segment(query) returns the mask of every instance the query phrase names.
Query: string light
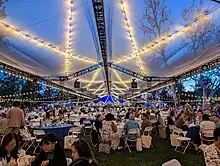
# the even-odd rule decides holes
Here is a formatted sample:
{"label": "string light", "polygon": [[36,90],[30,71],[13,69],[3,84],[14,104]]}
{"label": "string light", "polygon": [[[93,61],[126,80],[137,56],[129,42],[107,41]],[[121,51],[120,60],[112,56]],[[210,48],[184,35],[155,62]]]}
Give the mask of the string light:
{"label": "string light", "polygon": [[125,56],[123,56],[123,58],[116,61],[113,63],[118,64],[124,62],[125,62],[136,57],[136,53],[137,54],[140,56],[147,52],[151,51],[156,48],[157,48],[166,43],[168,43],[173,40],[183,35],[187,32],[192,31],[195,26],[197,27],[203,20],[204,22],[204,17],[207,21],[209,17],[207,16],[214,12],[218,10],[220,8],[218,7],[214,9],[203,15],[202,15],[195,19],[195,21],[188,25],[183,26],[183,27],[178,30],[177,30],[171,34],[170,34],[166,36],[161,37],[161,38],[154,41],[149,44],[145,45],[145,46],[138,50],[134,53],[134,51],[132,54]]}
{"label": "string light", "polygon": [[[43,40],[39,38],[35,37],[32,35],[28,33],[21,31],[14,26],[15,25],[10,25],[0,21],[0,29],[4,32],[17,36],[21,37],[21,38],[26,40],[30,42],[35,44],[35,45],[39,47],[46,48],[57,53],[60,55],[65,57],[66,55],[68,56],[68,53],[65,51],[64,51],[59,47]],[[71,53],[69,56],[71,56],[73,58],[86,63],[93,64],[97,63],[97,61],[90,59],[87,58],[80,55],[74,54],[76,53]]]}
{"label": "string light", "polygon": [[118,73],[119,72],[113,69],[113,71],[117,78],[127,90],[128,89],[130,88],[125,84],[127,83],[124,83],[122,79]]}
{"label": "string light", "polygon": [[[129,14],[130,12],[129,13],[129,8],[128,4],[123,1],[125,0],[119,0],[120,2],[120,6],[122,13],[122,14],[124,18],[124,23],[127,34],[128,37],[131,43],[133,52],[137,52],[137,43],[134,37],[134,29],[130,20],[130,18],[131,18]],[[139,68],[141,73],[144,74],[145,74],[145,70],[143,66],[142,67],[142,62],[140,58],[139,54],[135,54],[136,58],[136,64]]]}
{"label": "string light", "polygon": [[64,65],[64,71],[67,75],[68,74],[70,65],[70,56],[71,52],[73,52],[72,44],[73,38],[73,34],[74,36],[73,31],[74,31],[73,28],[74,28],[73,25],[74,21],[73,19],[77,17],[75,17],[74,0],[67,0],[66,3],[67,12],[66,27],[66,31],[65,31],[66,33],[65,46],[68,53],[69,54],[65,54]]}
{"label": "string light", "polygon": [[[116,89],[117,90],[121,92],[122,93],[124,93],[124,91],[120,88],[114,84],[112,84]],[[113,87],[112,89],[114,90]]]}
{"label": "string light", "polygon": [[112,89],[112,91],[113,93],[111,94],[116,94],[114,95],[119,96],[119,94]]}
{"label": "string light", "polygon": [[92,79],[85,88],[86,88],[88,91],[90,86],[91,86],[98,76],[98,75],[101,70],[101,68],[97,69],[99,70],[96,70],[95,74],[93,75]]}
{"label": "string light", "polygon": [[97,95],[101,97],[102,95],[106,93],[106,90],[103,91],[99,94]]}
{"label": "string light", "polygon": [[[104,85],[104,83],[100,85],[98,89],[94,90],[96,91],[92,93],[95,94],[99,91],[101,90],[101,89]],[[104,88],[104,90],[105,90],[105,89]]]}

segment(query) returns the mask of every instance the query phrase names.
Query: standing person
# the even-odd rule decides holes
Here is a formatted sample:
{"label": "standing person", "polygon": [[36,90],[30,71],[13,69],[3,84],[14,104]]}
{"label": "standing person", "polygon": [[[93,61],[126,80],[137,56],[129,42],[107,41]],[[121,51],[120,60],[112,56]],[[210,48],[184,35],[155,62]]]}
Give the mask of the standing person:
{"label": "standing person", "polygon": [[20,128],[25,126],[25,121],[24,114],[23,110],[19,108],[21,104],[19,101],[15,101],[13,104],[13,108],[7,113],[7,118],[9,119],[7,132],[11,132],[17,134],[19,133]]}
{"label": "standing person", "polygon": [[102,129],[102,125],[101,114],[98,114],[96,117],[96,122],[95,120],[94,127],[95,127],[92,131],[92,142],[93,146],[96,146],[99,142],[101,137],[100,132],[101,127]]}

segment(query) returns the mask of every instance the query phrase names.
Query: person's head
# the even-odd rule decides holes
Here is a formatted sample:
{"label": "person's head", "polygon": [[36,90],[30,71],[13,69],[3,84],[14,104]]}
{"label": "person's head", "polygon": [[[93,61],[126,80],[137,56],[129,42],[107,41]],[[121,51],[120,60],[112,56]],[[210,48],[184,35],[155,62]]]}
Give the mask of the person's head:
{"label": "person's head", "polygon": [[110,113],[108,113],[105,117],[106,122],[107,121],[111,121],[114,120],[114,115]]}
{"label": "person's head", "polygon": [[77,140],[72,144],[72,154],[73,160],[78,160],[76,159],[81,158],[92,159],[93,157],[93,155],[91,150],[88,144],[85,140],[81,139]]}
{"label": "person's head", "polygon": [[203,113],[200,109],[197,113],[197,116],[202,117],[203,115]]}
{"label": "person's head", "polygon": [[174,117],[175,116],[175,112],[173,111],[171,111],[170,114],[171,117]]}
{"label": "person's head", "polygon": [[129,116],[129,120],[135,120],[135,118],[134,114],[130,114]]}
{"label": "person's head", "polygon": [[217,113],[214,111],[212,111],[211,114],[211,116],[217,116]]}
{"label": "person's head", "polygon": [[8,153],[10,152],[11,153],[13,151],[18,151],[18,144],[17,135],[12,133],[8,133],[8,134],[4,136],[2,143],[2,147],[4,150],[5,151]]}
{"label": "person's head", "polygon": [[53,134],[50,134],[46,135],[46,136],[42,138],[41,145],[42,148],[44,152],[52,152],[55,148],[56,142],[57,144],[57,139],[55,135]]}
{"label": "person's head", "polygon": [[146,113],[142,113],[141,119],[144,121],[144,120],[149,119],[147,114]]}
{"label": "person's head", "polygon": [[216,142],[219,146],[220,144],[220,128],[216,128],[214,131],[213,136],[214,134],[215,144]]}
{"label": "person's head", "polygon": [[209,115],[205,114],[202,116],[202,120],[205,121],[209,121],[210,119]]}
{"label": "person's head", "polygon": [[100,121],[101,121],[101,114],[98,114],[96,117],[97,120]]}
{"label": "person's head", "polygon": [[49,114],[50,116],[54,116],[54,115],[53,111],[50,111]]}
{"label": "person's head", "polygon": [[21,104],[20,101],[14,101],[13,103],[13,107],[20,107]]}
{"label": "person's head", "polygon": [[180,113],[178,117],[178,119],[184,119],[185,118],[185,114],[184,113]]}
{"label": "person's head", "polygon": [[2,118],[6,118],[6,113],[2,113],[1,116]]}

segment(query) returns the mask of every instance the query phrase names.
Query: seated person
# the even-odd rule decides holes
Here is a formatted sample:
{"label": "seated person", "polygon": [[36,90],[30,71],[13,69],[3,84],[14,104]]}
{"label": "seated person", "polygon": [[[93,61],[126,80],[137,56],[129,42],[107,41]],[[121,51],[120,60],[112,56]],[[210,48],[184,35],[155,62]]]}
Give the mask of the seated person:
{"label": "seated person", "polygon": [[151,121],[149,119],[148,115],[146,113],[142,113],[141,120],[142,118],[141,130],[140,131],[142,135],[146,127],[152,126],[151,125]]}
{"label": "seated person", "polygon": [[7,127],[9,121],[10,120],[6,118],[6,114],[4,113],[2,113],[2,118],[0,120],[0,132],[1,134],[5,134],[5,131]]}
{"label": "seated person", "polygon": [[42,150],[38,157],[33,161],[32,166],[67,166],[67,163],[66,158],[64,152],[64,151],[61,147],[57,142],[57,140],[56,136],[52,134],[48,134],[42,139],[41,144]]}
{"label": "seated person", "polygon": [[203,121],[200,123],[200,131],[203,138],[208,138],[212,139],[213,137],[213,133],[216,127],[215,123],[211,121],[209,115],[205,114],[202,116]]}
{"label": "seated person", "polygon": [[[135,116],[132,114],[130,114],[129,119],[130,120],[126,122],[124,128],[125,134],[127,135],[129,130],[134,129],[140,129],[140,126],[138,121],[135,121]],[[134,136],[130,136],[132,137]],[[132,139],[134,138],[130,138]]]}
{"label": "seated person", "polygon": [[181,130],[187,131],[188,129],[188,128],[185,123],[185,114],[184,113],[180,113],[178,116],[176,123],[175,121],[175,126],[178,128],[183,129]]}
{"label": "seated person", "polygon": [[109,144],[113,150],[116,150],[118,147],[120,142],[119,137],[117,133],[117,127],[114,123],[113,121],[114,119],[114,115],[110,113],[108,113],[105,117],[105,118],[102,122],[102,127],[100,131],[101,137],[101,143],[105,144]]}
{"label": "seated person", "polygon": [[220,128],[220,118],[216,115],[218,114],[213,114],[212,112],[211,116],[211,120],[216,124],[216,128]]}
{"label": "seated person", "polygon": [[0,156],[1,160],[6,160],[6,162],[7,162],[9,166],[17,166],[17,162],[16,161],[18,157],[18,142],[17,135],[12,133],[8,133],[8,134],[4,136],[1,146],[0,152]]}
{"label": "seated person", "polygon": [[218,166],[220,161],[219,162],[220,156],[219,157],[220,151],[220,128],[216,128],[213,134],[214,136],[215,142],[212,144],[206,147],[204,151],[204,155],[205,161],[207,166]]}
{"label": "seated person", "polygon": [[167,116],[167,125],[174,125],[175,121],[175,112],[173,111],[171,111],[169,116]]}
{"label": "seated person", "polygon": [[98,164],[94,157],[94,156],[88,144],[85,140],[80,139],[78,140],[77,140],[73,143],[72,148],[72,154],[73,162],[69,165],[72,166],[98,166]]}
{"label": "seated person", "polygon": [[200,110],[196,113],[196,124],[199,125],[202,121],[203,112]]}

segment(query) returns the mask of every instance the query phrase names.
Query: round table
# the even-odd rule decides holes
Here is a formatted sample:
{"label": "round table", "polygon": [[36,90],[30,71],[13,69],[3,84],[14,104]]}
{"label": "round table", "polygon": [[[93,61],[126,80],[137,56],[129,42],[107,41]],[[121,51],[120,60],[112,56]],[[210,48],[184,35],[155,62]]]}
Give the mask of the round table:
{"label": "round table", "polygon": [[70,124],[66,124],[58,126],[54,126],[38,127],[33,127],[34,130],[42,130],[47,134],[51,133],[57,135],[55,136],[59,139],[68,135],[69,129],[73,126]]}

